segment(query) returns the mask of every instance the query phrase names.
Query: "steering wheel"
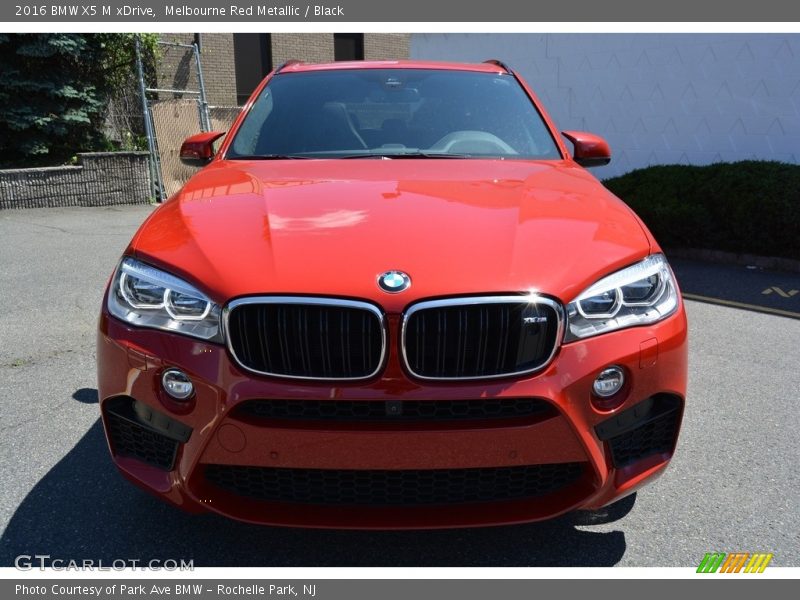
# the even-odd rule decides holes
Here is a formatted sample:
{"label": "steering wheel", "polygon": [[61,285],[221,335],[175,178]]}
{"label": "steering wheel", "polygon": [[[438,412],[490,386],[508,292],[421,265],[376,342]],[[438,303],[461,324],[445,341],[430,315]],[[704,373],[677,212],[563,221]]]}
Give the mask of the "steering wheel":
{"label": "steering wheel", "polygon": [[428,150],[436,152],[460,154],[491,154],[514,155],[518,154],[516,150],[496,135],[483,131],[463,130],[449,133],[433,144]]}

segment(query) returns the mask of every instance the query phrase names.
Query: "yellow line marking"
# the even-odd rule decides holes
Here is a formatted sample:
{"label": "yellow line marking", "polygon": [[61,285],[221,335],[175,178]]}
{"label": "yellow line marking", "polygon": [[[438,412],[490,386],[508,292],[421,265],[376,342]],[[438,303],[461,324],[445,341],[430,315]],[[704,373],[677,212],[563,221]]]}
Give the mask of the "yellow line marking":
{"label": "yellow line marking", "polygon": [[740,308],[795,318],[800,318],[800,312],[796,312],[757,305],[722,299],[718,298],[688,293],[681,294],[685,299],[722,305],[736,308]]}
{"label": "yellow line marking", "polygon": [[787,299],[792,297],[800,292],[800,290],[793,289],[787,292],[776,286],[772,286],[762,291],[762,295],[768,295],[773,293],[776,293],[782,297]]}

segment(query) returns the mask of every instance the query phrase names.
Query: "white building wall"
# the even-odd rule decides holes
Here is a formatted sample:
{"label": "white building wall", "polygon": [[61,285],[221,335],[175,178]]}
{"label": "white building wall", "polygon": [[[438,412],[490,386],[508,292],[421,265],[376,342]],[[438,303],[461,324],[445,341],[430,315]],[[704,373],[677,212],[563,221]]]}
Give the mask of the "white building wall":
{"label": "white building wall", "polygon": [[479,61],[494,57],[505,61],[528,81],[560,128],[589,131],[606,137],[612,148],[613,157],[611,165],[593,170],[600,179],[621,174],[636,168],[659,164],[705,164],[746,159],[775,160],[797,164],[800,160],[800,34],[412,34],[410,52],[411,58],[440,60]]}

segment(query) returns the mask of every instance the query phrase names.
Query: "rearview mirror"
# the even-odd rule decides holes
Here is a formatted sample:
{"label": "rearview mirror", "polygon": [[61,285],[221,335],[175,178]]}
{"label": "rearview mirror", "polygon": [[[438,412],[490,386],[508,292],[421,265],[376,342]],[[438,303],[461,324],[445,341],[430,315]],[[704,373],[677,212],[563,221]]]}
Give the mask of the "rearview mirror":
{"label": "rearview mirror", "polygon": [[181,162],[187,165],[198,167],[206,165],[214,156],[214,149],[213,145],[215,141],[224,136],[226,132],[215,131],[196,134],[185,139],[181,146],[179,157]]}
{"label": "rearview mirror", "polygon": [[602,138],[596,135],[590,133],[575,131],[563,131],[562,135],[570,141],[573,145],[573,159],[580,165],[588,168],[607,165],[611,159],[611,151],[607,142]]}

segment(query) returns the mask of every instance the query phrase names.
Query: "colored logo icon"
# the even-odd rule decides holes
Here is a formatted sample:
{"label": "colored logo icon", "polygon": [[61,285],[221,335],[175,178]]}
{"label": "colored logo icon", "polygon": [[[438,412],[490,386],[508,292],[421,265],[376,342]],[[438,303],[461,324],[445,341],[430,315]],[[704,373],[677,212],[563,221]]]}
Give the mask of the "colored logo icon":
{"label": "colored logo icon", "polygon": [[697,569],[696,573],[763,573],[773,558],[773,553],[732,553],[714,552],[712,553],[706,553]]}

